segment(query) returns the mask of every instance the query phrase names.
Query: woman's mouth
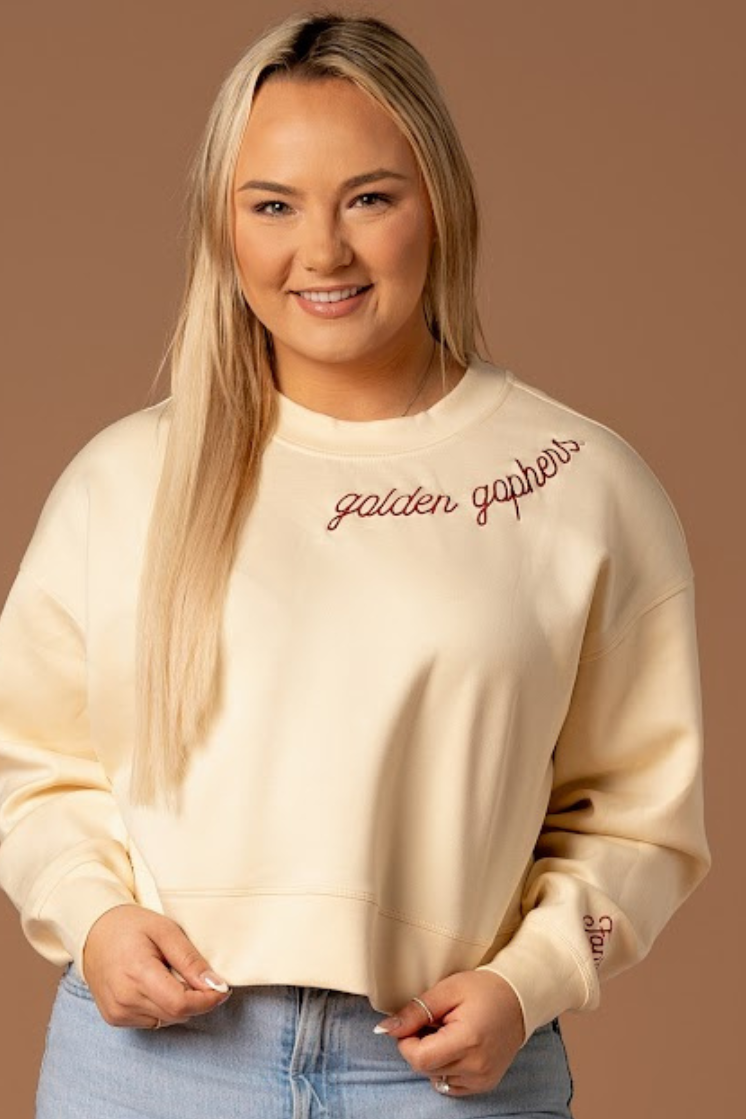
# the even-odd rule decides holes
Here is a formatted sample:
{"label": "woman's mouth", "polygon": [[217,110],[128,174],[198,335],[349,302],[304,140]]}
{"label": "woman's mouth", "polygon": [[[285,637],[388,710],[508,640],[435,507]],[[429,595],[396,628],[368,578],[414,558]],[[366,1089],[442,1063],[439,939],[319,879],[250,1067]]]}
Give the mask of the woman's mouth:
{"label": "woman's mouth", "polygon": [[301,291],[291,293],[299,307],[305,311],[318,317],[331,318],[339,317],[353,311],[363,303],[366,295],[373,285],[369,284],[362,286],[352,286],[342,289],[327,291]]}

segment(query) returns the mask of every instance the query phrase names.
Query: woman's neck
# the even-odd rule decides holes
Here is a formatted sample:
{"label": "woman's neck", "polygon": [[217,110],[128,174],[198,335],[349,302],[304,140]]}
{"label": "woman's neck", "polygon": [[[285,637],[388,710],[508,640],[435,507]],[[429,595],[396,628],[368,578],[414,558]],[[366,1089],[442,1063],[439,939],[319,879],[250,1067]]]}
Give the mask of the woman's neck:
{"label": "woman's neck", "polygon": [[279,392],[305,407],[343,420],[364,421],[414,415],[431,407],[458,384],[466,369],[446,353],[444,387],[441,369],[441,348],[429,334],[415,352],[397,355],[383,362],[357,363],[354,369],[338,363],[324,364],[294,359],[279,361],[275,381]]}

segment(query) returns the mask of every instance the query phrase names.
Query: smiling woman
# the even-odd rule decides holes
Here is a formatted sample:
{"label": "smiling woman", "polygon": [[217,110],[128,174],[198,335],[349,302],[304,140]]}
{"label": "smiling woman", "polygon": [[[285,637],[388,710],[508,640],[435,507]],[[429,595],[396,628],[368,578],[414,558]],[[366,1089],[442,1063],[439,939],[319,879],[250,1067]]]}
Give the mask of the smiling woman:
{"label": "smiling woman", "polygon": [[[601,983],[644,958],[658,932],[710,868],[702,813],[700,701],[692,568],[677,512],[652,471],[622,438],[481,356],[475,286],[479,224],[471,171],[434,75],[422,55],[391,26],[373,17],[316,12],[289,16],[252,43],[223,82],[190,174],[187,287],[171,349],[171,395],[99,431],[74,457],[50,493],[0,619],[0,883],[19,909],[26,938],[46,959],[63,966],[39,1079],[36,1119],[201,1119],[205,1116],[446,1116],[569,1119],[572,1085],[558,1015],[599,1005]],[[455,1110],[442,1095],[473,1097]]]}
{"label": "smiling woman", "polygon": [[[411,395],[432,352],[432,337],[423,314],[422,297],[436,235],[429,195],[412,148],[391,115],[355,83],[343,78],[305,79],[275,74],[256,93],[240,148],[236,170],[234,237],[242,290],[251,309],[272,334],[276,382],[281,393],[315,411],[356,419],[401,414],[401,407]],[[419,411],[434,403],[437,383],[418,398]],[[361,185],[385,183],[388,193],[359,193]],[[269,190],[293,202],[265,197]],[[457,367],[454,383],[464,373]]]}

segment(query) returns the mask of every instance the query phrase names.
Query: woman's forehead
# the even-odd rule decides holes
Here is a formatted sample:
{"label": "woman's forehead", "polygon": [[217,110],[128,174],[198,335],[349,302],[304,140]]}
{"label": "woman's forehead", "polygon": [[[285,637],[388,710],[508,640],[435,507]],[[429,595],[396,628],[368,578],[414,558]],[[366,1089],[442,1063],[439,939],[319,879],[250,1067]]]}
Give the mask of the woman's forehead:
{"label": "woman's forehead", "polygon": [[241,146],[245,156],[289,158],[300,148],[305,158],[320,150],[349,151],[357,159],[369,153],[371,157],[409,162],[412,157],[409,143],[392,117],[367,93],[345,79],[329,78],[314,82],[286,79],[279,80],[273,77],[261,87],[252,106]]}

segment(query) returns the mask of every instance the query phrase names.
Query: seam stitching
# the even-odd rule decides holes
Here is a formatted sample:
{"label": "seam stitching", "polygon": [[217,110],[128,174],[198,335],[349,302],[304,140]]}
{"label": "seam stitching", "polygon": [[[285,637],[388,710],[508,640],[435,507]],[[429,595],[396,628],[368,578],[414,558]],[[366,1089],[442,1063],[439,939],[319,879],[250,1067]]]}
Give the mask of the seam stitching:
{"label": "seam stitching", "polygon": [[79,848],[90,843],[89,839],[83,839],[68,852],[68,857],[63,862],[62,866],[54,880],[43,892],[40,899],[37,899],[31,909],[35,920],[41,919],[42,912],[50,897],[56,889],[70,873],[89,863],[101,865],[100,860],[88,857],[80,859],[74,854]]}
{"label": "seam stitching", "polygon": [[429,442],[405,448],[371,452],[359,451],[335,451],[329,448],[312,447],[283,435],[273,433],[270,441],[310,455],[327,459],[364,460],[381,460],[416,455],[441,446],[449,441],[461,437],[477,425],[485,422],[502,406],[510,392],[515,386],[516,380],[512,372],[504,367],[497,367],[505,374],[502,392],[497,401],[489,410],[471,418],[459,428]]}
{"label": "seam stitching", "polygon": [[177,896],[197,901],[213,899],[217,897],[232,897],[313,895],[338,897],[362,901],[375,906],[381,915],[415,927],[423,928],[445,937],[486,948],[493,944],[494,936],[487,940],[475,939],[443,926],[427,921],[414,919],[401,911],[377,904],[373,896],[361,891],[345,890],[337,888],[311,888],[307,887],[266,889],[260,888],[255,890],[237,887],[218,889],[182,888],[171,888],[160,886],[159,893],[163,896]]}
{"label": "seam stitching", "polygon": [[45,581],[28,566],[23,561],[19,566],[18,571],[29,577],[43,593],[58,605],[73,622],[83,638],[85,635],[84,627],[68,604],[63,601],[59,595],[48,587]]}
{"label": "seam stitching", "polygon": [[540,913],[538,909],[532,910],[540,917],[541,923],[547,925],[569,950],[582,976],[586,989],[586,997],[580,1009],[581,1010],[589,1003],[593,993],[598,984],[598,977],[586,961],[581,953],[553,920]]}
{"label": "seam stitching", "polygon": [[665,499],[676,522],[682,539],[687,546],[687,538],[681,517],[665,485],[641,453],[627,438],[614,428],[558,399],[553,397],[527,382],[515,377],[515,387],[546,403],[548,402],[564,411],[577,417],[608,433],[625,445],[637,461],[643,465],[650,473],[659,490]]}
{"label": "seam stitching", "polygon": [[622,625],[621,629],[617,633],[609,642],[600,649],[589,652],[579,657],[579,663],[586,663],[600,658],[617,647],[628,633],[644,615],[681,592],[694,585],[694,578],[690,575],[677,583],[672,587],[660,593],[655,599],[640,610],[628,621]]}

